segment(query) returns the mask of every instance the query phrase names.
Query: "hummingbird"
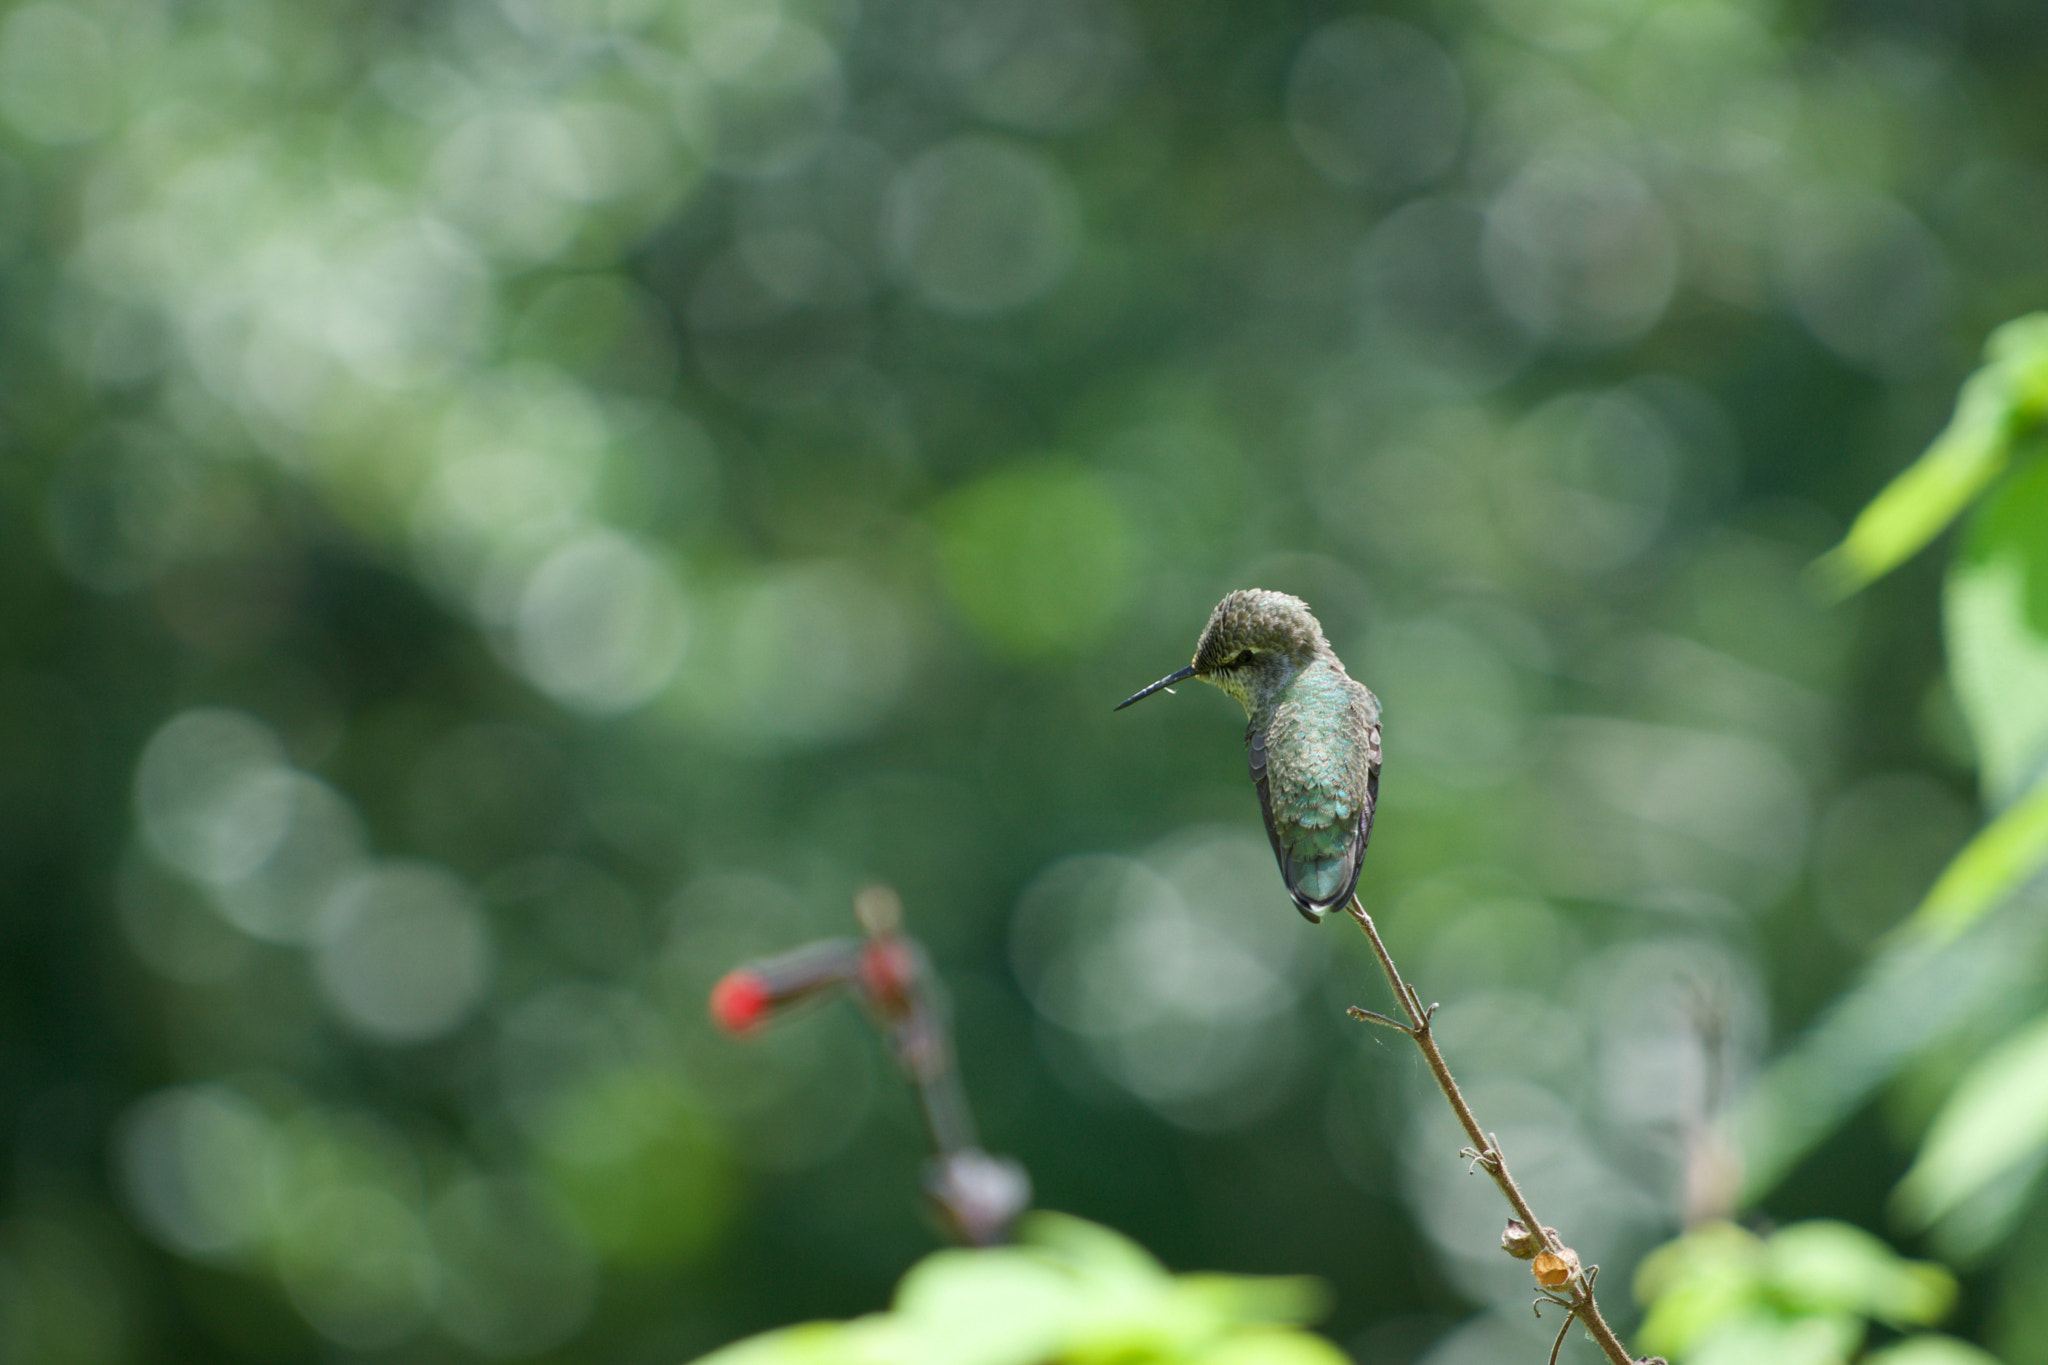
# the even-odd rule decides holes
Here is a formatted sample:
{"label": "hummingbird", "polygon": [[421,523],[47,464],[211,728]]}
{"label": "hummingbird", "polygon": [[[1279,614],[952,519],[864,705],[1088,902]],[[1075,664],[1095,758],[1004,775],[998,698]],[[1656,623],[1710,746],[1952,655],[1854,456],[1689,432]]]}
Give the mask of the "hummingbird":
{"label": "hummingbird", "polygon": [[1245,588],[1227,594],[1212,611],[1191,663],[1119,703],[1117,711],[1189,677],[1210,683],[1239,701],[1246,711],[1249,768],[1281,875],[1298,910],[1313,923],[1351,899],[1372,828],[1381,760],[1381,707],[1373,692],[1349,676],[1305,602],[1285,593]]}

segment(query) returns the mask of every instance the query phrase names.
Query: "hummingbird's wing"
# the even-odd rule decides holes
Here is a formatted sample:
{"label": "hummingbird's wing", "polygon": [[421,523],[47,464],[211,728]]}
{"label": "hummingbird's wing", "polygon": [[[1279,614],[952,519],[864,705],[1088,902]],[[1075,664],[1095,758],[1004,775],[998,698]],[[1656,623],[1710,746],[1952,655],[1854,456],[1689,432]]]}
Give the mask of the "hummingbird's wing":
{"label": "hummingbird's wing", "polygon": [[[1363,842],[1355,832],[1349,843],[1348,862],[1344,869],[1344,891],[1335,900],[1321,903],[1303,893],[1295,848],[1284,840],[1274,814],[1268,760],[1268,734],[1262,729],[1248,728],[1246,739],[1249,767],[1259,799],[1262,818],[1285,884],[1300,913],[1312,923],[1319,923],[1332,904],[1342,904],[1349,896],[1357,878],[1358,856],[1363,850]],[[1370,797],[1362,818],[1369,821]]]}
{"label": "hummingbird's wing", "polygon": [[[1273,813],[1268,769],[1267,736],[1265,730],[1254,725],[1247,728],[1246,739],[1249,769],[1258,795],[1263,821],[1284,880],[1293,895],[1294,879],[1290,853],[1283,844]],[[1303,914],[1316,923],[1321,917],[1301,905],[1298,895],[1295,899]]]}
{"label": "hummingbird's wing", "polygon": [[[1317,924],[1329,909],[1346,905],[1354,892],[1369,839],[1377,802],[1377,786],[1381,763],[1381,731],[1376,718],[1365,721],[1361,756],[1365,770],[1363,799],[1348,829],[1341,832],[1326,825],[1319,831],[1295,828],[1296,843],[1286,840],[1274,815],[1268,758],[1268,732],[1255,726],[1248,726],[1246,737],[1249,770],[1258,794],[1263,822],[1285,883],[1301,914]],[[1339,877],[1335,894],[1325,899],[1302,890],[1302,861],[1317,869],[1317,879],[1325,882],[1333,870]]]}
{"label": "hummingbird's wing", "polygon": [[1373,719],[1367,724],[1365,745],[1367,770],[1366,795],[1360,819],[1356,845],[1356,858],[1361,861],[1369,841],[1377,802],[1377,784],[1381,769],[1382,750],[1381,727],[1377,719],[1377,702],[1375,698],[1372,705]]}

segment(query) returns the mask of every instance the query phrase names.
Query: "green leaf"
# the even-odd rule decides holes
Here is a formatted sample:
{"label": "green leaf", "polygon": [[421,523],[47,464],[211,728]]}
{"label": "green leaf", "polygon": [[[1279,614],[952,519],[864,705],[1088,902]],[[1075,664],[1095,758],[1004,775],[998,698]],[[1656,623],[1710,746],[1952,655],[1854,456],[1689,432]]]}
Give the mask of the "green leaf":
{"label": "green leaf", "polygon": [[1040,1212],[1022,1221],[1018,1246],[936,1252],[914,1266],[900,1284],[892,1310],[843,1324],[815,1323],[780,1330],[723,1348],[699,1365],[1041,1365],[1054,1360],[1066,1365],[1341,1365],[1345,1357],[1327,1342],[1291,1326],[1327,1306],[1327,1290],[1306,1277],[1173,1276],[1138,1245],[1107,1229],[1064,1215]]}
{"label": "green leaf", "polygon": [[2037,781],[2048,762],[2048,459],[2036,459],[1998,489],[1977,514],[1966,544],[1950,570],[1944,598],[1944,620],[1954,692],[1976,744],[1986,793],[1993,805],[2004,805]]}
{"label": "green leaf", "polygon": [[1195,1358],[1190,1365],[1350,1365],[1350,1357],[1323,1338],[1296,1331],[1265,1329],[1240,1332],[1222,1340],[1212,1349]]}
{"label": "green leaf", "polygon": [[1846,1365],[1865,1333],[1862,1323],[1850,1316],[1810,1317],[1790,1321],[1760,1316],[1742,1319],[1713,1334],[1684,1360],[1687,1365]]}
{"label": "green leaf", "polygon": [[1682,1356],[1727,1324],[1763,1312],[1763,1244],[1756,1236],[1732,1224],[1719,1222],[1702,1225],[1651,1253],[1639,1268],[1634,1286],[1637,1297],[1647,1308],[1638,1343],[1647,1350]]}
{"label": "green leaf", "polygon": [[2048,1143],[2048,1016],[2044,1016],[1985,1056],[1963,1076],[1932,1125],[1915,1162],[1898,1187],[1896,1197],[1903,1213],[1921,1227],[1934,1222]]}
{"label": "green leaf", "polygon": [[1951,571],[1945,591],[1944,614],[1954,692],[1976,743],[1987,799],[2004,810],[1951,861],[1907,923],[1906,933],[1938,939],[1953,936],[2005,901],[2012,892],[2048,864],[2048,709],[2048,459],[2037,459],[1988,499]]}
{"label": "green leaf", "polygon": [[1329,1285],[1312,1276],[1271,1276],[1251,1277],[1235,1275],[1189,1274],[1178,1279],[1179,1292],[1224,1320],[1237,1323],[1303,1324],[1323,1317],[1331,1306]]}
{"label": "green leaf", "polygon": [[1953,1307],[1957,1286],[1947,1271],[1930,1263],[1907,1260],[1874,1235],[1848,1224],[1829,1220],[1816,1220],[1787,1226],[1767,1241],[1765,1275],[1772,1295],[1790,1315],[1817,1316],[1848,1313],[1895,1325],[1924,1325],[1940,1319]]}
{"label": "green leaf", "polygon": [[1007,1248],[987,1252],[946,1250],[925,1258],[906,1275],[896,1295],[895,1315],[931,1346],[919,1359],[956,1361],[968,1365],[1019,1365],[1052,1357],[1082,1301],[1083,1292],[1066,1269],[1045,1259]]}
{"label": "green leaf", "polygon": [[1986,364],[1964,381],[1952,419],[1917,461],[1894,479],[1856,518],[1843,542],[1814,563],[1811,574],[1819,589],[1832,599],[1847,596],[1897,566],[1939,534],[2007,466],[2014,440],[2037,424],[2048,409],[2048,314],[2031,314],[2003,325],[1986,343]]}
{"label": "green leaf", "polygon": [[1170,1278],[1166,1269],[1137,1243],[1110,1229],[1074,1216],[1053,1211],[1041,1210],[1029,1213],[1018,1224],[1019,1243],[1051,1254],[1081,1277],[1098,1282],[1141,1281],[1150,1284],[1165,1284]]}
{"label": "green leaf", "polygon": [[1861,1365],[2000,1365],[1995,1357],[1976,1347],[1949,1336],[1925,1333],[1866,1356]]}
{"label": "green leaf", "polygon": [[1903,936],[1939,942],[1951,939],[1996,907],[2048,862],[2048,782],[2044,782],[1993,820],[1957,854],[1901,929]]}
{"label": "green leaf", "polygon": [[696,1365],[836,1365],[856,1359],[849,1347],[854,1335],[853,1325],[828,1322],[812,1322],[782,1328],[734,1343],[700,1359]]}
{"label": "green leaf", "polygon": [[1705,1225],[1650,1254],[1637,1274],[1636,1292],[1648,1307],[1638,1338],[1642,1348],[1684,1357],[1689,1364],[1746,1360],[1837,1362],[1847,1360],[1862,1336],[1861,1321],[1870,1319],[1893,1325],[1923,1325],[1942,1317],[1952,1305],[1957,1291],[1952,1276],[1934,1264],[1907,1260],[1870,1233],[1841,1222],[1820,1220],[1789,1225],[1766,1240],[1727,1223]]}
{"label": "green leaf", "polygon": [[2016,405],[2024,412],[2037,417],[2048,411],[2048,313],[2036,312],[2010,320],[1996,328],[1987,339],[1984,351],[1987,362],[2008,369],[2013,379]]}

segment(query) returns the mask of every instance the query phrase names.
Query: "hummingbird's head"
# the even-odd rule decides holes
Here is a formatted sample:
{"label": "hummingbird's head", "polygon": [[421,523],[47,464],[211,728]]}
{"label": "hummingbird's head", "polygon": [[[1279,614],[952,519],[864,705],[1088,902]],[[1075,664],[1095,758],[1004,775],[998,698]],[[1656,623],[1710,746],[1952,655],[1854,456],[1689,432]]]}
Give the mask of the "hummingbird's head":
{"label": "hummingbird's head", "polygon": [[1117,710],[1189,676],[1208,682],[1234,697],[1252,712],[1260,698],[1272,695],[1309,662],[1330,649],[1320,627],[1304,602],[1287,594],[1257,589],[1231,591],[1215,608],[1201,636],[1192,663],[1124,701]]}
{"label": "hummingbird's head", "polygon": [[1212,683],[1251,709],[1257,696],[1279,689],[1302,667],[1330,648],[1317,621],[1301,598],[1260,588],[1231,591],[1215,608],[1197,645],[1192,676]]}

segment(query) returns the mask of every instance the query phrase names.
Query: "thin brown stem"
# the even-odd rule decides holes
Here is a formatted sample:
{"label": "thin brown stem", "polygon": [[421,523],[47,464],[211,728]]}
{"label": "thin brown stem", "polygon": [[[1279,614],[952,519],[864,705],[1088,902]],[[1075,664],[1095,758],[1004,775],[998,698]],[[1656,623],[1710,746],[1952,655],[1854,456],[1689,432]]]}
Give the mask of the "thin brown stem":
{"label": "thin brown stem", "polygon": [[1508,1168],[1496,1138],[1483,1131],[1455,1081],[1433,1035],[1432,1020],[1436,1005],[1423,1006],[1419,995],[1402,977],[1368,913],[1354,894],[1347,909],[1369,939],[1386,978],[1411,1023],[1407,1024],[1355,1009],[1353,1015],[1398,1028],[1417,1043],[1437,1083],[1471,1141],[1476,1161],[1492,1178],[1524,1226],[1539,1238],[1549,1253],[1575,1263],[1562,1300],[1568,1311],[1567,1328],[1574,1317],[1583,1324],[1612,1365],[1633,1365],[1633,1359],[1600,1312],[1594,1296],[1592,1270],[1577,1272],[1574,1257],[1555,1232],[1538,1219]]}

